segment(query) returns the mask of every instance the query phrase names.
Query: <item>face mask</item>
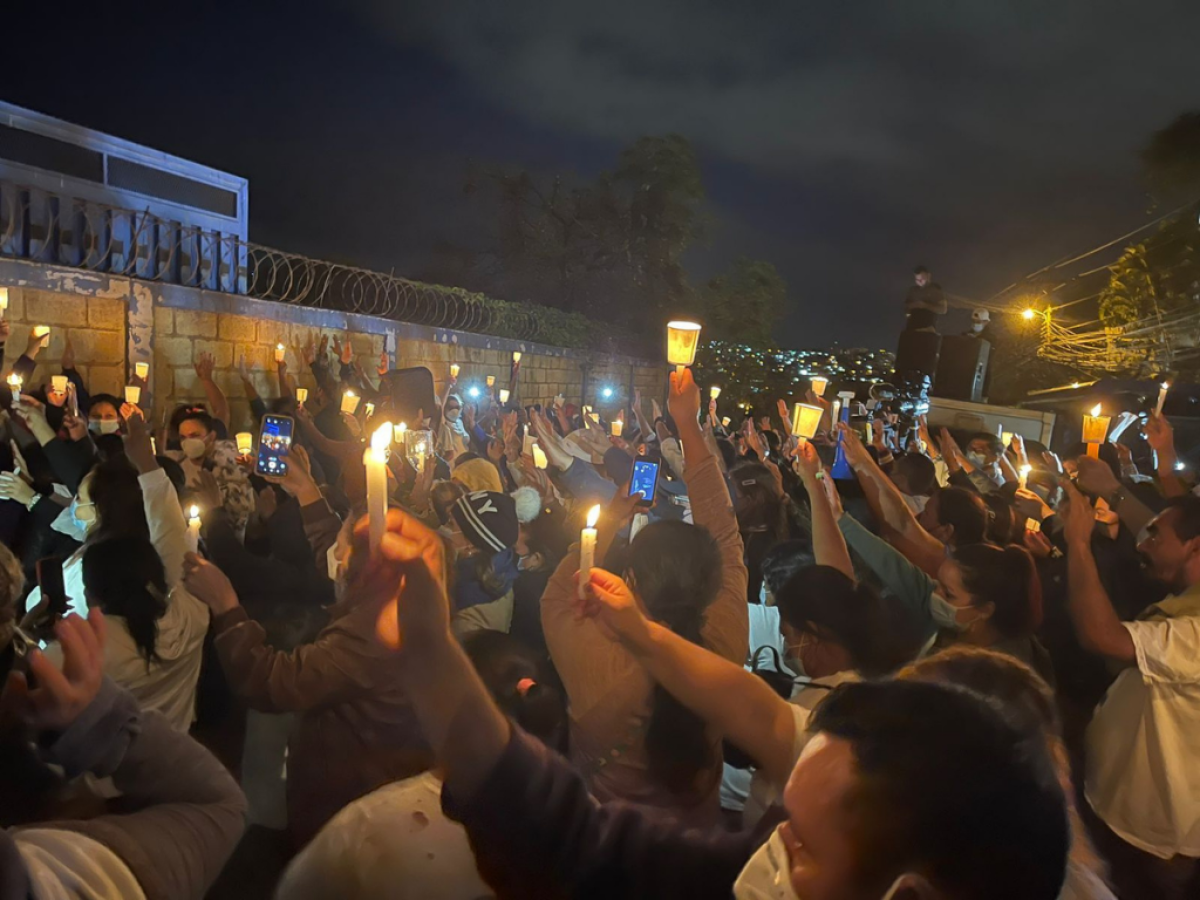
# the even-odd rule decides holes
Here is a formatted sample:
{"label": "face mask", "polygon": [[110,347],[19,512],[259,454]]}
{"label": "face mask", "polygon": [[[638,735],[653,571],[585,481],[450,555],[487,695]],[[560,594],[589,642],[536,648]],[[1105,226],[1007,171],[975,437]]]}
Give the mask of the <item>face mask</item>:
{"label": "face mask", "polygon": [[90,420],[88,426],[89,430],[94,434],[101,435],[113,434],[119,431],[120,425],[119,420]]}
{"label": "face mask", "polygon": [[975,322],[972,327],[973,327],[974,332],[978,333],[982,331],[985,327],[983,323],[979,322]]}
{"label": "face mask", "polygon": [[186,438],[181,440],[180,445],[182,451],[187,458],[194,460],[204,457],[207,451],[207,444],[203,439],[195,438]]}
{"label": "face mask", "polygon": [[90,502],[80,504],[77,497],[72,502],[68,510],[71,516],[74,526],[85,534],[87,533],[95,522],[95,503]]}
{"label": "face mask", "polygon": [[760,604],[764,606],[770,606],[774,605],[774,596],[767,588],[765,582],[760,587]]}
{"label": "face mask", "polygon": [[451,422],[457,422],[462,414],[460,409],[447,409],[445,415],[447,420]]}
{"label": "face mask", "polygon": [[51,524],[51,530],[71,538],[81,544],[87,539],[87,523],[75,519],[76,506],[73,502],[69,507],[64,508]]}
{"label": "face mask", "polygon": [[969,630],[973,622],[964,624],[959,620],[957,614],[960,609],[952,604],[936,592],[930,595],[930,613],[938,627],[959,633],[963,633]]}
{"label": "face mask", "polygon": [[975,468],[983,468],[987,467],[988,463],[986,456],[977,452],[970,451],[966,455],[967,458]]}
{"label": "face mask", "polygon": [[[778,827],[765,844],[761,846],[746,864],[734,885],[734,900],[803,900],[792,885],[790,873],[790,862]],[[905,875],[899,875],[880,900],[893,900],[904,883]]]}

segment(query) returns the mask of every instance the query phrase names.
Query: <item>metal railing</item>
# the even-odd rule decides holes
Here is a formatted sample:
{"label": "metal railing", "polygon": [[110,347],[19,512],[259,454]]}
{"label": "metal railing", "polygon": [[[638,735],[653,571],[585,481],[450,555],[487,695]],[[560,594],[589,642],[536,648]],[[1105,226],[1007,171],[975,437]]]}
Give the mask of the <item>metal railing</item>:
{"label": "metal railing", "polygon": [[375,271],[310,258],[241,240],[236,236],[205,229],[142,212],[63,195],[40,188],[0,181],[0,256],[317,308],[359,313],[410,323],[572,347],[631,353],[631,341],[613,328],[577,315],[538,305],[508,302],[456,288],[427,284]]}

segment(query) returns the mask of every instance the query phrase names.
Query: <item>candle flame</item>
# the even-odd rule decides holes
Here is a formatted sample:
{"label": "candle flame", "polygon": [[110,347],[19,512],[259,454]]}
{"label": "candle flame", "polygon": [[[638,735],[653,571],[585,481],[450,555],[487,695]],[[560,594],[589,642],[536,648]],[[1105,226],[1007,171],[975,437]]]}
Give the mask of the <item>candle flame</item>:
{"label": "candle flame", "polygon": [[284,344],[282,343],[278,343],[276,349],[280,351],[284,351],[286,349]]}
{"label": "candle flame", "polygon": [[1168,382],[1163,382],[1160,387],[1164,390],[1168,390],[1170,386]]}
{"label": "candle flame", "polygon": [[589,511],[587,515],[587,528],[595,528],[601,513],[601,509],[600,505],[594,505]]}
{"label": "candle flame", "polygon": [[9,375],[7,380],[9,385],[16,387],[22,386],[23,380],[20,376],[15,373]]}
{"label": "candle flame", "polygon": [[1094,417],[1100,416],[1102,411],[1102,406],[1098,403],[1091,411],[1090,415]]}
{"label": "candle flame", "polygon": [[200,508],[194,504],[189,507],[189,518],[194,519],[199,518],[200,512]]}
{"label": "candle flame", "polygon": [[385,422],[377,429],[373,433],[371,437],[371,448],[373,452],[382,456],[386,453],[393,439],[393,428],[391,422]]}
{"label": "candle flame", "polygon": [[1019,471],[1021,476],[1027,476],[1032,470],[1032,465],[1026,464],[1020,467]]}

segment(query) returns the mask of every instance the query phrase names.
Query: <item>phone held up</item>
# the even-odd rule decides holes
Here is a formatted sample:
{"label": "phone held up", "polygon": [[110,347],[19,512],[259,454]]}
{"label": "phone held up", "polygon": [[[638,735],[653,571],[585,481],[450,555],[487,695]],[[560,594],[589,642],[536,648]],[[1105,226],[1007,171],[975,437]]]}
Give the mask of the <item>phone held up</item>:
{"label": "phone held up", "polygon": [[641,495],[637,505],[649,507],[653,505],[660,471],[660,463],[654,461],[638,459],[634,461],[628,496]]}
{"label": "phone held up", "polygon": [[288,458],[293,439],[294,421],[290,416],[266,415],[263,419],[259,442],[255,471],[259,476],[281,477],[288,473]]}

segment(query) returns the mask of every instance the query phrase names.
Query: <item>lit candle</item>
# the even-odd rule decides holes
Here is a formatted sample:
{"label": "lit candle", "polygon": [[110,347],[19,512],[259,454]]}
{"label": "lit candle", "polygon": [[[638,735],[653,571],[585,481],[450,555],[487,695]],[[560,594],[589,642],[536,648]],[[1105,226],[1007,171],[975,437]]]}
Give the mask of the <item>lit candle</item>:
{"label": "lit candle", "polygon": [[602,508],[598,505],[594,505],[590,510],[587,516],[587,524],[581,535],[578,595],[580,599],[584,599],[586,595],[586,586],[590,580],[591,571],[593,567],[597,535],[596,525]]}
{"label": "lit candle", "polygon": [[1028,476],[1032,469],[1031,465],[1026,464],[1019,467],[1019,475],[1018,486],[1020,490],[1026,490]]}
{"label": "lit candle", "polygon": [[798,403],[795,404],[791,426],[792,432],[802,443],[813,438],[819,428],[824,412],[823,407]]}
{"label": "lit candle", "polygon": [[353,391],[347,390],[343,396],[341,404],[341,412],[350,415],[354,415],[357,409],[360,399]]}
{"label": "lit candle", "polygon": [[401,422],[394,426],[394,433],[393,437],[394,443],[403,446],[405,441],[405,433],[407,430],[407,425],[405,422]]}
{"label": "lit candle", "polygon": [[523,354],[519,351],[514,351],[512,355],[512,360],[514,364],[519,364]]}
{"label": "lit candle", "polygon": [[406,456],[410,464],[418,473],[423,472],[426,459],[429,454],[432,441],[432,432],[421,430],[406,430],[404,439]]}
{"label": "lit candle", "polygon": [[49,334],[51,330],[49,326],[42,325],[34,327],[34,337],[40,338]]}
{"label": "lit candle", "polygon": [[693,364],[697,350],[701,326],[693,322],[681,321],[672,321],[667,324],[667,359],[668,363],[675,366],[677,373],[681,373],[683,369]]}
{"label": "lit candle", "polygon": [[236,440],[238,453],[242,456],[247,456],[252,452],[253,446],[253,437],[252,433],[246,432],[236,433]]}
{"label": "lit candle", "polygon": [[124,394],[126,403],[136,406],[140,401],[140,397],[141,387],[134,385],[125,386]]}
{"label": "lit candle", "polygon": [[1013,432],[1005,432],[1001,431],[1000,438],[1001,442],[1004,448],[1007,448],[1011,446],[1013,439]]}
{"label": "lit candle", "polygon": [[387,421],[372,434],[369,447],[364,454],[364,462],[366,469],[368,516],[369,522],[369,548],[373,555],[378,549],[386,527],[386,518],[388,506],[387,481],[387,465],[393,433],[393,425]]}
{"label": "lit candle", "polygon": [[69,380],[66,376],[60,375],[58,376],[52,376],[51,380],[52,384],[52,390],[56,393],[66,393]]}
{"label": "lit candle", "polygon": [[600,420],[600,417],[598,413],[590,413],[589,416],[590,419],[593,423],[598,424]]}
{"label": "lit candle", "polygon": [[308,390],[304,388],[297,388],[295,391],[295,395],[299,406],[303,406],[308,396]]}
{"label": "lit candle", "polygon": [[8,287],[0,287],[0,313],[6,312],[8,308]]}
{"label": "lit candle", "polygon": [[1098,403],[1091,411],[1090,415],[1084,415],[1082,429],[1083,439],[1087,444],[1087,450],[1088,456],[1099,459],[1099,446],[1105,442],[1110,422],[1110,417],[1101,415],[1102,407]]}
{"label": "lit candle", "polygon": [[540,446],[535,443],[532,448],[532,453],[534,464],[537,469],[544,470],[548,467],[548,458]]}
{"label": "lit candle", "polygon": [[842,402],[839,398],[832,401],[831,412],[833,425],[834,429],[840,420],[840,413]]}
{"label": "lit candle", "polygon": [[367,402],[365,409],[365,415],[368,419],[374,416],[375,409],[375,404],[372,402]]}
{"label": "lit candle", "polygon": [[726,416],[721,419],[722,427],[728,428],[731,422],[731,418]]}
{"label": "lit candle", "polygon": [[720,395],[722,389],[718,386],[712,386],[710,389],[710,398],[715,401]]}
{"label": "lit candle", "polygon": [[137,362],[135,365],[135,376],[140,379],[145,380],[148,378],[149,370],[149,364],[146,362]]}
{"label": "lit candle", "polygon": [[456,380],[459,374],[460,370],[460,366],[457,364],[452,364],[450,367],[451,378]]}
{"label": "lit candle", "polygon": [[828,379],[820,376],[814,376],[811,380],[812,392],[819,397],[823,397],[828,385]]}
{"label": "lit candle", "polygon": [[499,392],[499,400],[502,405],[508,403],[510,395],[510,391],[506,389],[501,389]]}
{"label": "lit candle", "polygon": [[276,345],[274,357],[276,362],[284,362],[286,350],[284,343],[279,343]]}
{"label": "lit candle", "polygon": [[619,419],[611,422],[610,425],[612,437],[621,437],[623,432],[623,422]]}
{"label": "lit candle", "polygon": [[12,401],[14,405],[20,403],[20,392],[23,381],[21,377],[14,373],[8,375],[7,382],[12,392]]}
{"label": "lit candle", "polygon": [[1165,382],[1160,385],[1155,413],[1157,416],[1161,416],[1166,397],[1169,389],[1169,383]]}
{"label": "lit candle", "polygon": [[200,510],[198,506],[193,504],[189,508],[189,517],[187,523],[187,528],[186,541],[191,552],[195,553],[198,552],[201,525]]}
{"label": "lit candle", "polygon": [[486,384],[488,388],[493,388],[495,383],[495,375],[488,375],[486,378]]}

